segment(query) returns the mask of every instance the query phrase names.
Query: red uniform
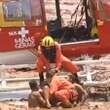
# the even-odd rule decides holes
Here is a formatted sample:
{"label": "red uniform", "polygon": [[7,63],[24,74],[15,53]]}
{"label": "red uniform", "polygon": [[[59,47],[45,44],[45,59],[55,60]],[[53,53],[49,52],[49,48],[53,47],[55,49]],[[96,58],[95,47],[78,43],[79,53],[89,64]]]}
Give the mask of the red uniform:
{"label": "red uniform", "polygon": [[78,96],[78,93],[73,89],[75,88],[74,85],[75,84],[73,84],[64,78],[62,79],[57,76],[54,76],[52,79],[52,80],[50,84],[50,95],[54,95],[53,94],[59,99],[62,101],[68,101],[66,100],[72,101],[75,96]]}
{"label": "red uniform", "polygon": [[[56,52],[55,64],[56,62],[56,68],[59,70],[63,64],[64,68],[68,69],[66,70],[72,73],[75,73],[79,71],[79,68],[76,66],[78,65],[76,65],[67,58],[62,54],[60,44],[59,46],[56,42],[55,44]],[[41,47],[39,45],[38,50],[38,57],[39,55],[37,62],[37,69],[39,73],[41,73],[45,70],[44,68],[45,66],[47,70],[48,69],[50,68],[50,64],[48,60],[44,55]]]}

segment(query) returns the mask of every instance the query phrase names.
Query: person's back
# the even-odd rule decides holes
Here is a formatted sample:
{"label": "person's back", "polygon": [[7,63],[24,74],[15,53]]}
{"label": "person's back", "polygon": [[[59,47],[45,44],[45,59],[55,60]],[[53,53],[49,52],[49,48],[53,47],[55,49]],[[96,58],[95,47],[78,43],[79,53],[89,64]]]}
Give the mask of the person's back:
{"label": "person's back", "polygon": [[64,78],[60,78],[60,77],[56,75],[54,76],[53,76],[51,81],[50,84],[50,93],[52,94],[57,91],[59,90],[66,89],[74,88],[74,85],[66,79]]}
{"label": "person's back", "polygon": [[32,92],[30,95],[29,93],[28,102],[28,106],[31,107],[37,107],[42,105],[38,102],[37,98],[39,93],[36,91]]}
{"label": "person's back", "polygon": [[45,107],[46,106],[45,101],[42,96],[40,92],[39,91],[37,83],[35,80],[31,80],[29,83],[30,89],[31,87],[31,92],[28,97],[28,107],[32,108],[31,107],[33,108],[34,107]]}

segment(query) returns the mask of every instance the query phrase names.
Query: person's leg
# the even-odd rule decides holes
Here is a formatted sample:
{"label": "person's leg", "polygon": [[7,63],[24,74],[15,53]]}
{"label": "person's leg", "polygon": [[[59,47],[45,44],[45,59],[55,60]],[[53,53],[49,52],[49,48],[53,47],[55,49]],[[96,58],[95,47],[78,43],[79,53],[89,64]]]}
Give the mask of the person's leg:
{"label": "person's leg", "polygon": [[41,88],[43,85],[44,80],[44,76],[43,72],[45,71],[44,66],[45,68],[45,63],[42,55],[38,57],[36,68],[37,68],[37,71],[39,74],[40,83],[39,81]]}
{"label": "person's leg", "polygon": [[40,74],[39,72],[40,83],[40,87],[43,87],[44,83],[44,75],[42,71]]}
{"label": "person's leg", "polygon": [[51,108],[51,105],[49,99],[50,98],[49,91],[49,86],[48,85],[44,85],[43,89],[44,97],[46,102],[46,106],[47,108]]}
{"label": "person's leg", "polygon": [[81,103],[84,103],[87,98],[88,95],[86,91],[83,87],[84,86],[82,86],[78,84],[73,84],[75,85],[75,89],[76,89],[79,95],[78,96],[78,100],[77,101]]}

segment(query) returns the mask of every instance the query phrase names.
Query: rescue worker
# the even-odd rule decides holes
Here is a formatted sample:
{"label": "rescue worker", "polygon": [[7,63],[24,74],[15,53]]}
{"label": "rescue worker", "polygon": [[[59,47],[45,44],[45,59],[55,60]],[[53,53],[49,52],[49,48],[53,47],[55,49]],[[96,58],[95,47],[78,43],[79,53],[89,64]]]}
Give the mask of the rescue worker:
{"label": "rescue worker", "polygon": [[30,90],[31,88],[31,93],[29,94],[28,101],[28,107],[32,108],[39,107],[46,107],[46,103],[43,97],[41,92],[43,91],[40,92],[39,89],[38,85],[36,81],[37,80],[32,80],[29,82]]}
{"label": "rescue worker", "polygon": [[[60,102],[60,105],[65,108],[69,108],[73,106],[74,102],[79,103],[78,100],[80,96],[80,99],[83,95],[85,99],[85,97],[87,93],[86,92],[81,85],[75,83],[73,84],[68,80],[64,78],[60,78],[59,76],[55,75],[54,75],[51,80],[50,85],[50,102],[53,102],[54,100],[54,99],[59,102]],[[81,99],[80,102],[83,101],[85,101]],[[69,79],[71,79],[70,76]]]}
{"label": "rescue worker", "polygon": [[[37,66],[37,70],[39,73],[40,80],[40,84],[42,87],[44,80],[44,76],[43,72],[46,71],[50,71],[48,70],[52,68],[52,64],[55,64],[55,72],[57,72],[57,74],[60,70],[62,66],[66,69],[67,69],[67,71],[72,73],[75,77],[78,84],[79,80],[77,74],[77,73],[79,70],[79,68],[71,61],[63,55],[61,49],[60,45],[56,42],[54,40],[51,36],[47,36],[43,38],[40,45],[39,44],[38,51],[38,55]],[[47,75],[48,77],[48,72]]]}

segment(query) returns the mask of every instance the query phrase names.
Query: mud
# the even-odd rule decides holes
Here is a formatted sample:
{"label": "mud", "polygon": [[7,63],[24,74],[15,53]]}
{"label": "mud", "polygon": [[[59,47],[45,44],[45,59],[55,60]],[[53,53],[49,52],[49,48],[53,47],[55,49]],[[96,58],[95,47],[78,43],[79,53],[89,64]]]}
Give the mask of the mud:
{"label": "mud", "polygon": [[[84,105],[80,106],[79,105],[75,107],[71,108],[61,108],[63,107],[52,108],[49,110],[74,110],[72,109],[77,110],[110,110],[110,102],[90,102],[86,103]],[[42,108],[37,108],[39,107],[33,108],[28,108],[27,103],[28,102],[18,102],[14,101],[16,102],[6,101],[8,102],[1,102],[0,105],[0,110],[48,110],[50,109]]]}

